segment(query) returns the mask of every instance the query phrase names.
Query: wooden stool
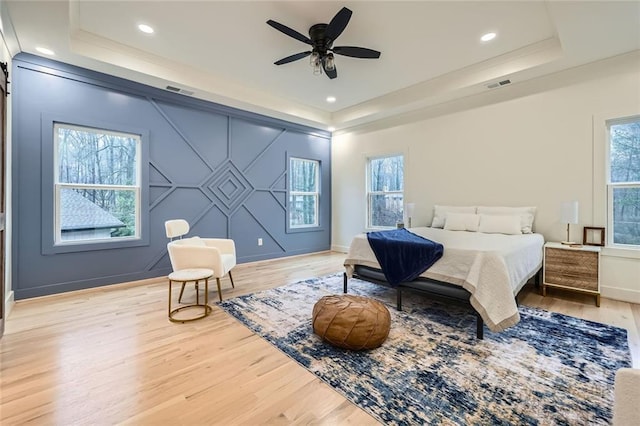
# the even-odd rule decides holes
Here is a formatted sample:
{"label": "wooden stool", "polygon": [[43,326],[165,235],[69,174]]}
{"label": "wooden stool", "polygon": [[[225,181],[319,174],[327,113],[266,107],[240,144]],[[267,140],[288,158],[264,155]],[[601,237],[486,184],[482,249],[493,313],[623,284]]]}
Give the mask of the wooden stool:
{"label": "wooden stool", "polygon": [[[168,313],[169,320],[173,322],[179,322],[183,323],[189,321],[197,320],[208,316],[212,309],[208,304],[208,279],[213,276],[213,271],[209,269],[200,268],[198,269],[187,269],[175,271],[168,275],[169,283],[169,290]],[[172,295],[172,286],[173,282],[180,282],[183,286],[188,282],[194,282],[196,289],[196,303],[179,307],[172,310],[172,305],[171,301]],[[202,308],[203,310],[202,314],[191,318],[181,319],[174,318],[174,315],[180,311],[194,308]],[[200,280],[204,280],[205,284],[204,304],[200,303],[199,298],[198,285]]]}

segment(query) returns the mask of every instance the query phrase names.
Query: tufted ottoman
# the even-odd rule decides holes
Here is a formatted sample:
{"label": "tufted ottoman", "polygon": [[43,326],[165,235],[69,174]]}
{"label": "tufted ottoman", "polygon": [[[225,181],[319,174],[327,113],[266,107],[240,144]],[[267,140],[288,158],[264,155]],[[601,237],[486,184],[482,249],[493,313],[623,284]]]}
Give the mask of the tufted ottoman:
{"label": "tufted ottoman", "polygon": [[390,314],[388,310],[382,303],[366,297],[344,294],[346,295],[337,295],[323,296],[313,307],[313,332],[318,335],[324,340],[335,346],[352,350],[372,349],[380,346],[386,339],[389,333],[390,325]]}

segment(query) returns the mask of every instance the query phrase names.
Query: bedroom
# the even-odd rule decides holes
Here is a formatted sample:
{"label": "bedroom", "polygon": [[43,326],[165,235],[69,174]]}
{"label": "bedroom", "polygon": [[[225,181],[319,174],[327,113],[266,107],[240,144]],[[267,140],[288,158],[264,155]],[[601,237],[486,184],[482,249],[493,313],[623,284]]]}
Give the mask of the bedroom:
{"label": "bedroom", "polygon": [[[514,79],[511,85],[456,99],[429,86],[422,88],[435,93],[419,102],[406,93],[402,105],[387,98],[382,106],[373,102],[363,105],[374,111],[369,113],[376,121],[360,123],[359,115],[365,112],[337,107],[332,115],[319,108],[307,108],[298,118],[303,126],[311,121],[338,125],[331,142],[331,199],[327,205],[331,227],[315,247],[311,244],[301,245],[302,249],[346,251],[352,237],[365,228],[366,208],[365,170],[367,157],[402,153],[406,160],[405,200],[415,204],[414,222],[418,225],[429,224],[434,204],[537,206],[536,230],[544,234],[548,242],[565,239],[566,224],[561,223],[559,211],[562,201],[579,200],[580,223],[571,227],[572,238],[580,238],[582,226],[606,226],[604,193],[605,141],[596,130],[608,119],[637,115],[640,111],[638,95],[638,42],[633,41],[629,50],[624,38],[610,41],[620,50],[601,60],[531,79]],[[610,253],[602,258],[602,297],[640,303],[639,289],[640,261],[634,252]],[[289,40],[264,24],[265,19],[276,19],[303,31],[305,24],[295,24],[302,11],[278,12],[271,10],[259,20],[280,56],[265,55],[265,68],[278,58],[304,49],[303,45]],[[86,256],[74,260],[95,277],[117,263],[131,263],[132,259],[110,259],[111,254],[97,259]],[[278,119],[293,121],[284,101],[270,98],[272,106],[254,105],[249,111],[262,113]],[[364,75],[376,66],[375,62],[354,64],[342,56],[338,64],[342,73],[334,82],[348,85],[349,67]],[[71,283],[89,277],[63,276],[49,282],[38,276],[28,282],[29,270],[27,280],[10,288],[5,296],[10,297],[12,289],[28,289],[39,284]],[[73,49],[104,61],[106,50],[87,52],[91,45],[88,34],[85,38],[73,38]],[[305,68],[276,68],[272,73],[283,73],[294,81],[311,79],[311,71],[305,63]],[[261,255],[253,237],[264,238],[264,248],[277,252],[276,244],[265,235],[256,235],[247,238],[247,255]],[[166,240],[160,229],[162,220],[158,218],[151,226],[156,250],[165,246]],[[456,85],[465,75],[450,73],[447,78],[435,82],[444,91]],[[344,38],[345,42],[380,49],[384,54],[391,53],[366,38]],[[354,11],[353,26],[365,13],[360,2],[348,3]],[[331,3],[321,7],[328,20],[342,4]],[[213,82],[198,80],[202,75],[189,74],[191,88],[198,82],[214,90]],[[105,64],[100,71],[121,77],[122,68]],[[133,70],[141,64],[120,50],[120,60],[130,61]],[[637,15],[622,10],[618,27]],[[561,33],[563,48],[574,49],[567,34]],[[56,265],[35,263],[52,276]],[[40,235],[33,233],[24,245],[39,244]],[[387,118],[375,109],[383,108],[399,115]],[[216,227],[197,231],[203,235],[221,232]],[[28,36],[21,46],[25,51],[37,54],[26,45],[32,40]],[[554,52],[554,45],[538,47],[549,55]],[[548,4],[559,20],[559,4]],[[135,74],[147,85],[156,79]],[[60,11],[54,8],[46,16],[59,18]],[[314,14],[307,10],[303,15],[313,23]],[[235,99],[225,105],[242,106],[242,101]],[[575,310],[588,309],[589,298]],[[168,272],[165,258],[164,271],[153,271],[159,276]],[[583,50],[598,43],[584,41]],[[174,71],[172,75],[179,81],[185,80]],[[34,219],[38,229],[42,220],[39,216]],[[554,297],[563,298],[563,293],[553,293]],[[52,257],[69,258],[68,253]],[[339,129],[341,122],[347,123],[344,130]],[[326,134],[318,132],[320,139],[326,139]],[[37,254],[48,263],[51,258]],[[74,275],[67,271],[55,271],[63,274]],[[349,91],[343,88],[337,97]],[[39,188],[29,196],[38,196]],[[27,175],[31,168],[21,169]],[[40,24],[34,17],[32,25]],[[464,93],[464,86],[456,94]]]}

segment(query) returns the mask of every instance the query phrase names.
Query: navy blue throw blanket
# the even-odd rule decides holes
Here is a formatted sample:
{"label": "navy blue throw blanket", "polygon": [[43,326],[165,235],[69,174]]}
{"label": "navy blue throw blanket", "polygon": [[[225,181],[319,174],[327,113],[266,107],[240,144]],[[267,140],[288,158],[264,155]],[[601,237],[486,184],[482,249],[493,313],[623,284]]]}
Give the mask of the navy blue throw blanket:
{"label": "navy blue throw blanket", "polygon": [[393,287],[402,282],[410,281],[416,278],[443,256],[443,245],[415,234],[404,228],[393,230],[368,232],[367,237],[370,245],[387,280]]}

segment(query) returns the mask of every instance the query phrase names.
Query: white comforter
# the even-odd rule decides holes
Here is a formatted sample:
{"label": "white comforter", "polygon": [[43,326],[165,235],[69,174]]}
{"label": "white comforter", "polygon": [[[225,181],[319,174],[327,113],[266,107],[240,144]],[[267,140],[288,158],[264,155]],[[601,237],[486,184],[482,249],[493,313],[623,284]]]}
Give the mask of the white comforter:
{"label": "white comforter", "polygon": [[[420,276],[461,286],[471,293],[470,302],[483,319],[491,331],[501,331],[518,323],[520,319],[515,300],[515,296],[526,282],[535,274],[542,264],[544,237],[538,234],[507,235],[460,231],[450,231],[434,228],[419,227],[409,229],[414,233],[444,245],[444,256]],[[380,269],[380,267],[364,233],[353,238],[344,266],[348,277],[353,275],[355,265],[362,265]]]}

